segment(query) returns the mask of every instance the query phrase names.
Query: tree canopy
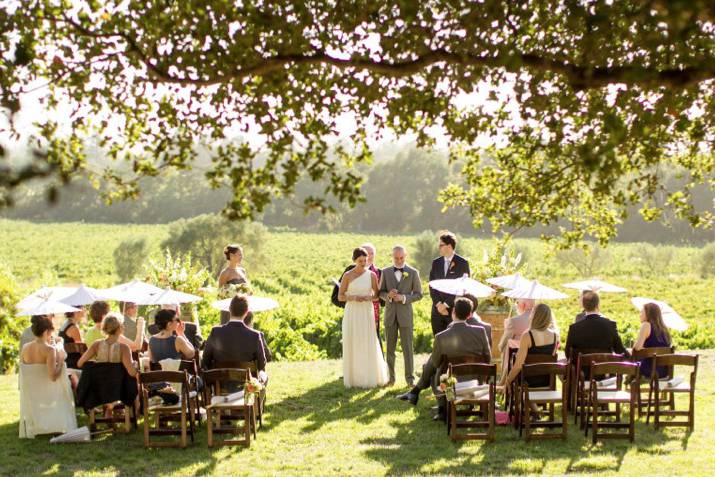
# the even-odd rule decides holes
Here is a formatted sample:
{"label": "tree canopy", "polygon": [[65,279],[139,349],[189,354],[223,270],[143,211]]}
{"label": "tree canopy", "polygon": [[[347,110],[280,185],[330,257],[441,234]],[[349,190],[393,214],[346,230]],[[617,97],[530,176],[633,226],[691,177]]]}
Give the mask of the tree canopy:
{"label": "tree canopy", "polygon": [[[360,199],[361,178],[353,166],[370,160],[370,143],[389,131],[399,136],[414,133],[420,145],[429,146],[440,136],[450,143],[452,158],[464,161],[462,183],[446,187],[441,196],[446,205],[468,206],[478,227],[487,219],[496,230],[559,224],[559,243],[571,244],[590,237],[607,243],[632,204],[640,204],[643,217],[656,221],[667,208],[696,227],[712,225],[712,206],[700,211],[692,204],[690,190],[695,184],[713,181],[715,8],[708,0],[638,1],[571,0],[483,1],[434,0],[385,2],[328,0],[251,2],[225,0],[133,1],[28,0],[0,5],[0,99],[11,125],[24,93],[34,90],[49,113],[38,119],[33,139],[39,151],[32,162],[15,166],[4,160],[0,190],[4,203],[11,202],[14,187],[36,176],[50,176],[62,182],[84,175],[111,199],[137,196],[139,178],[191,167],[200,145],[209,150],[213,161],[206,175],[212,186],[231,186],[234,195],[223,211],[231,218],[252,218],[276,196],[292,194],[300,176],[326,184],[324,191],[304,199],[305,207],[328,211],[331,198],[354,206]],[[85,156],[90,137],[117,165],[96,171]],[[662,172],[675,168],[687,184],[675,190],[667,189]],[[339,139],[339,123],[348,116],[355,124],[349,141]],[[246,131],[259,135],[264,141],[236,141]],[[50,113],[68,103],[69,117]]]}

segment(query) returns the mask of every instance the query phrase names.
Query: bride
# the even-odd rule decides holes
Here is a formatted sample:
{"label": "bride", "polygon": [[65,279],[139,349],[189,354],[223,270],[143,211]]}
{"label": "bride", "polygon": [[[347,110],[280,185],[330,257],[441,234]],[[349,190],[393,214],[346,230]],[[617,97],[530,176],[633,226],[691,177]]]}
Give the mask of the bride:
{"label": "bride", "polygon": [[387,384],[389,378],[387,366],[383,358],[375,328],[373,301],[378,299],[378,285],[376,275],[367,268],[367,251],[363,248],[356,248],[353,252],[353,260],[356,266],[351,270],[345,273],[341,280],[338,299],[346,303],[342,326],[343,368],[344,386],[351,387],[371,388]]}

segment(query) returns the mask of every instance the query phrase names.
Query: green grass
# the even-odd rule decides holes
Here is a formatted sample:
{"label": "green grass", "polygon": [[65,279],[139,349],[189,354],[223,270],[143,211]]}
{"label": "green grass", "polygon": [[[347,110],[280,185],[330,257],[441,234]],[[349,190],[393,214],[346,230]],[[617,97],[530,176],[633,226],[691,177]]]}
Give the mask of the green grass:
{"label": "green grass", "polygon": [[0,408],[0,475],[274,475],[419,475],[423,474],[464,475],[590,474],[595,475],[707,475],[711,473],[712,445],[715,440],[715,351],[701,352],[696,409],[696,429],[691,434],[682,429],[655,430],[641,421],[637,424],[635,444],[624,440],[606,441],[595,446],[572,426],[566,443],[560,440],[525,443],[512,428],[499,428],[495,443],[476,442],[452,443],[447,437],[444,426],[431,421],[429,408],[434,404],[425,391],[416,409],[392,397],[403,389],[347,390],[342,387],[340,361],[269,363],[270,383],[267,416],[256,440],[249,449],[233,447],[208,450],[204,424],[198,432],[195,442],[186,449],[143,449],[143,433],[135,431],[128,435],[106,436],[93,443],[50,445],[46,437],[29,440],[18,440],[19,399],[16,376],[0,376],[0,396],[5,405]]}

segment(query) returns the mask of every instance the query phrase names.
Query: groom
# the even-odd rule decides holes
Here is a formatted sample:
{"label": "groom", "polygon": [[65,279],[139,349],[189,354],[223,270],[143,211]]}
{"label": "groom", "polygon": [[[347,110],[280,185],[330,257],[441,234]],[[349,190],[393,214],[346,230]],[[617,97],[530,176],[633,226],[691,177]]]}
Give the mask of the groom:
{"label": "groom", "polygon": [[404,246],[398,245],[393,248],[392,254],[394,266],[382,269],[379,291],[380,298],[385,301],[384,325],[387,344],[387,362],[390,376],[388,385],[395,385],[395,355],[398,333],[400,337],[405,365],[405,379],[409,386],[414,386],[413,343],[413,314],[412,303],[422,298],[422,289],[418,270],[405,265],[406,253]]}
{"label": "groom", "polygon": [[[433,260],[429,277],[429,281],[441,279],[453,279],[460,278],[465,275],[470,276],[470,270],[469,264],[466,259],[460,256],[455,253],[456,245],[456,237],[452,232],[444,231],[439,235],[439,251],[440,257]],[[452,295],[435,290],[430,287],[430,293],[433,303],[431,315],[431,321],[433,336],[447,329],[451,321],[450,317],[455,299],[455,295]]]}

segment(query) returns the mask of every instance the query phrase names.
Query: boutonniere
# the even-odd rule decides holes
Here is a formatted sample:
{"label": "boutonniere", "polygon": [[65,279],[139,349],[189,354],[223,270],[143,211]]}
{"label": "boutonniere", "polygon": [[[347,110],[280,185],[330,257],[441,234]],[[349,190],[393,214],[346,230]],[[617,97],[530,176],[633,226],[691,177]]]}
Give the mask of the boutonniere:
{"label": "boutonniere", "polygon": [[407,272],[403,272],[402,274],[402,278],[407,278],[409,275],[409,273]]}
{"label": "boutonniere", "polygon": [[455,262],[453,259],[450,263],[449,269],[452,270],[455,266]]}

